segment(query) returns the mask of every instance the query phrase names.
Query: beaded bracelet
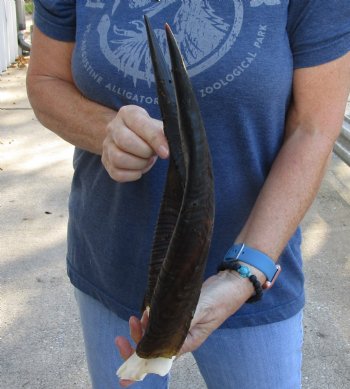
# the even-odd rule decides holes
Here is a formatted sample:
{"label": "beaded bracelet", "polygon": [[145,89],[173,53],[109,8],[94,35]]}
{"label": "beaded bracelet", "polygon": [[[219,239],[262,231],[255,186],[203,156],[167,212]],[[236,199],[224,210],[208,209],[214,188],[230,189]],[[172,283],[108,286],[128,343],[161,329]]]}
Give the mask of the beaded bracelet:
{"label": "beaded bracelet", "polygon": [[263,289],[260,282],[259,281],[256,276],[251,273],[249,268],[238,263],[237,260],[225,260],[219,265],[217,270],[219,271],[228,270],[233,270],[237,272],[243,278],[248,278],[253,285],[255,290],[255,295],[250,298],[245,302],[249,303],[253,303],[260,300],[262,298],[263,294]]}

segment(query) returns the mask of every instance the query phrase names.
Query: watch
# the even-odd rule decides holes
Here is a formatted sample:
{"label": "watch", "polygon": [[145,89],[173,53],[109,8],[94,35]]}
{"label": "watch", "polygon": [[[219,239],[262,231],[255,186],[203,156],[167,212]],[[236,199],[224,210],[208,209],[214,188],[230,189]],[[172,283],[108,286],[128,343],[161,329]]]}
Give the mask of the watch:
{"label": "watch", "polygon": [[263,285],[262,284],[263,289],[267,289],[271,288],[278,276],[282,269],[280,265],[275,263],[272,259],[265,254],[258,250],[245,245],[244,243],[240,244],[236,244],[231,247],[226,254],[223,261],[233,260],[243,262],[249,265],[253,266],[261,271],[265,275],[267,279]]}

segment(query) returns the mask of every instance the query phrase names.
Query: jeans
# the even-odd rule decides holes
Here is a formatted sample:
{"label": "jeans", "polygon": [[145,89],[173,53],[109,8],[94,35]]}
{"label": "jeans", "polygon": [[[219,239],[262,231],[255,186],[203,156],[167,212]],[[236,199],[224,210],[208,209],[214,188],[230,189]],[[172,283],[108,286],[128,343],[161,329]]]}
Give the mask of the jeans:
{"label": "jeans", "polygon": [[[299,389],[301,385],[301,368],[303,335],[302,324],[302,311],[292,318],[279,322],[265,325],[235,329],[218,329],[193,353],[200,371],[209,389]],[[115,389],[120,388],[115,372],[123,362],[114,343],[114,339],[118,334],[130,339],[128,322],[121,319],[96,300],[75,288],[75,295],[79,307],[84,339],[88,367],[94,389]],[[130,387],[136,389],[167,389],[169,384],[169,378],[151,374],[142,381],[136,383]],[[192,387],[189,381],[188,388]]]}

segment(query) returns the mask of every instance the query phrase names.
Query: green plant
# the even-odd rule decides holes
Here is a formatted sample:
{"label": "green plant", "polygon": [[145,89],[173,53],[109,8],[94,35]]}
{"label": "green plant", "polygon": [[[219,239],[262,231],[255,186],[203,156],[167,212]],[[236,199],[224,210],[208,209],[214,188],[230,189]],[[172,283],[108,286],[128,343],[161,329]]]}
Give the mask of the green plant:
{"label": "green plant", "polygon": [[34,5],[32,0],[25,0],[25,13],[27,14],[31,14],[29,15],[33,14],[34,10]]}

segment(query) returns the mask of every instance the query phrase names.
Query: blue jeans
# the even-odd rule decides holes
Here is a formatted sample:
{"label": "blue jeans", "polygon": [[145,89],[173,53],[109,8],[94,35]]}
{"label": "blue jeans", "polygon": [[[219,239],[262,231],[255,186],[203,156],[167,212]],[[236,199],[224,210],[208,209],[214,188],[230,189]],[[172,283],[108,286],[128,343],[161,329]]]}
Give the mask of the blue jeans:
{"label": "blue jeans", "polygon": [[[260,326],[235,329],[221,329],[214,332],[201,347],[193,353],[201,373],[209,389],[250,389],[254,388],[265,389],[297,389],[301,387],[301,368],[303,332],[302,327],[302,311],[292,318],[279,322]],[[121,319],[96,300],[76,289],[75,295],[79,307],[85,345],[88,367],[94,389],[115,389],[120,388],[115,372],[123,362],[114,344],[114,339],[118,334],[130,339],[128,322]],[[136,383],[130,388],[137,389],[164,389],[168,388],[169,377],[162,377],[155,375],[149,375],[141,382]],[[192,384],[188,383],[189,389]]]}

